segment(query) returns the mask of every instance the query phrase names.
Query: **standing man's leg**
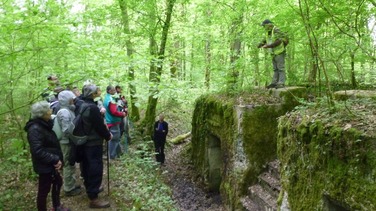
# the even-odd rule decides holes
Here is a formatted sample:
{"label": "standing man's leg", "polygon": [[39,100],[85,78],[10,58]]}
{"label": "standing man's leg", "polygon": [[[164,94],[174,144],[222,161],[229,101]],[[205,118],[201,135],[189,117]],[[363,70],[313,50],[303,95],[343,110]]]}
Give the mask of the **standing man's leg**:
{"label": "standing man's leg", "polygon": [[55,209],[61,205],[60,200],[60,192],[63,182],[63,180],[60,174],[61,173],[55,172],[52,179],[52,188],[51,195],[53,206]]}
{"label": "standing man's leg", "polygon": [[279,79],[279,75],[278,66],[276,55],[272,55],[273,72],[273,77],[272,82],[271,84],[275,86],[277,85]]}
{"label": "standing man's leg", "polygon": [[75,166],[70,165],[69,162],[70,150],[71,148],[69,143],[67,144],[60,144],[63,154],[64,162],[65,164],[63,168],[63,178],[64,184],[63,188],[66,195],[67,196],[73,196],[77,195],[81,193],[81,189],[80,188],[76,188],[75,183],[76,185],[75,170]]}
{"label": "standing man's leg", "polygon": [[90,200],[89,207],[94,208],[101,208],[110,207],[109,201],[102,201],[98,199],[98,194],[99,194],[103,176],[103,158],[102,160],[103,152],[103,145],[99,145],[97,146],[85,146],[83,150],[84,150],[83,166],[84,180],[84,184],[86,189],[87,195]]}
{"label": "standing man's leg", "polygon": [[154,141],[155,151],[156,155],[154,156],[156,156],[156,160],[157,162],[161,162],[161,144],[160,140],[156,139]]}
{"label": "standing man's leg", "polygon": [[164,141],[166,140],[162,141],[160,148],[160,160],[161,164],[164,164],[165,160],[165,156],[164,152],[165,144],[166,141]]}
{"label": "standing man's leg", "polygon": [[286,77],[285,74],[285,59],[286,53],[284,52],[280,54],[275,56],[276,65],[276,69],[278,73],[277,84],[279,86],[284,86],[285,84]]}
{"label": "standing man's leg", "polygon": [[110,128],[110,132],[112,133],[113,137],[110,141],[109,143],[109,147],[110,159],[114,159],[117,158],[117,147],[119,146],[120,142],[120,129],[119,125],[115,125]]}
{"label": "standing man's leg", "polygon": [[37,203],[37,207],[38,211],[47,211],[47,204],[46,206],[47,201],[47,197],[49,192],[50,192],[52,181],[52,174],[50,173],[46,173],[48,174],[39,174],[38,183]]}

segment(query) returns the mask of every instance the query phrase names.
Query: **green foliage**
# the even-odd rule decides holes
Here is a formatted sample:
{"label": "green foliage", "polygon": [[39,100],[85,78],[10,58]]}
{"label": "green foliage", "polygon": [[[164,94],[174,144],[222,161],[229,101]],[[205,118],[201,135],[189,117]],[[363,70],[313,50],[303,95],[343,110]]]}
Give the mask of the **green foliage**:
{"label": "green foliage", "polygon": [[153,153],[140,147],[141,149],[133,151],[123,156],[111,170],[111,177],[114,182],[114,195],[118,202],[118,206],[120,209],[133,210],[177,210],[171,197],[172,193],[169,187],[163,183],[162,174],[167,174],[160,167],[153,159],[154,155]]}
{"label": "green foliage", "polygon": [[[7,151],[7,159],[0,159],[1,164],[0,167],[0,176],[2,185],[0,187],[0,192],[2,193],[0,196],[0,210],[33,210],[33,207],[35,207],[35,200],[34,195],[36,194],[36,190],[29,190],[25,191],[25,187],[29,184],[35,182],[36,178],[36,174],[32,171],[32,164],[27,150],[16,150],[16,148],[10,147],[13,150]],[[12,141],[17,142],[17,139]],[[14,203],[16,202],[23,202],[21,203]]]}

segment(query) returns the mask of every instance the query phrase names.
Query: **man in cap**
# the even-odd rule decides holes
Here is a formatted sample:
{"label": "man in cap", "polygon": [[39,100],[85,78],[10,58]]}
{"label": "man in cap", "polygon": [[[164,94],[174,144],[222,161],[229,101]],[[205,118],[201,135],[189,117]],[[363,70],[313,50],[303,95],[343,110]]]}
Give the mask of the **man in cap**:
{"label": "man in cap", "polygon": [[109,202],[98,199],[98,193],[101,192],[100,188],[103,176],[103,162],[102,158],[103,154],[103,138],[107,141],[111,140],[112,136],[104,122],[102,114],[94,101],[94,99],[100,96],[101,92],[100,88],[93,84],[84,85],[83,96],[84,103],[80,107],[80,111],[84,124],[84,129],[88,136],[88,140],[81,149],[82,159],[82,173],[87,194],[90,201],[89,208],[103,208],[110,207]]}
{"label": "man in cap", "polygon": [[273,22],[266,18],[261,24],[264,28],[266,32],[265,37],[262,41],[258,46],[258,48],[264,48],[268,49],[268,51],[272,56],[272,60],[274,75],[271,84],[268,85],[267,88],[280,88],[284,87],[286,78],[285,71],[285,65],[286,47],[288,40],[285,34],[281,32],[278,28],[274,26]]}

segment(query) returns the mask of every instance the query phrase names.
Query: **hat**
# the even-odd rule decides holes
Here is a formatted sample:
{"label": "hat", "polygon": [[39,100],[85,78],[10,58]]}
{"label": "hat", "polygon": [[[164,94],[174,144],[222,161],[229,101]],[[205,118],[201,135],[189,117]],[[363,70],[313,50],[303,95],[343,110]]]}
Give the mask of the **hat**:
{"label": "hat", "polygon": [[273,22],[268,19],[265,19],[261,24],[261,26],[263,26],[267,24],[272,24]]}
{"label": "hat", "polygon": [[85,86],[84,85],[83,91],[83,95],[84,97],[88,97],[95,93],[96,91],[97,93],[97,86],[93,84],[89,84]]}

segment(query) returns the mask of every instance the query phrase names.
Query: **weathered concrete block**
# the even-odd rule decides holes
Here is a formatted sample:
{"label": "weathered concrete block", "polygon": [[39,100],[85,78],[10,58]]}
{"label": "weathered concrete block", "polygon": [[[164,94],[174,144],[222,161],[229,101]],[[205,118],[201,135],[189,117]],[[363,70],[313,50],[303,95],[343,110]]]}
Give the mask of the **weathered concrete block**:
{"label": "weathered concrete block", "polygon": [[[222,95],[208,95],[200,97],[196,102],[195,108],[192,121],[192,159],[197,170],[205,182],[211,190],[219,190],[224,201],[228,205],[230,209],[237,209],[240,201],[240,196],[246,194],[248,187],[257,182],[257,177],[265,167],[265,164],[276,158],[277,118],[283,115],[288,111],[291,110],[298,104],[297,97],[304,97],[304,88],[288,88],[279,90],[259,90],[255,93],[249,94],[244,94],[240,97],[234,97]],[[273,92],[279,93],[273,96]]]}
{"label": "weathered concrete block", "polygon": [[[373,129],[365,126],[364,122],[374,121],[372,116],[376,111],[372,103],[368,105],[348,102],[346,104],[348,110],[352,112],[351,116],[347,110],[342,110],[330,114],[326,108],[307,108],[303,110],[289,113],[279,119],[278,144],[278,157],[281,163],[282,198],[284,207],[289,207],[294,210],[376,210],[376,135]],[[343,118],[340,114],[341,111],[345,111]],[[364,115],[354,115],[361,111]],[[366,114],[369,120],[363,120]]]}
{"label": "weathered concrete block", "polygon": [[345,90],[341,91],[338,91],[334,93],[334,95],[335,99],[340,100],[354,99],[363,98],[367,98],[376,99],[376,91],[370,90]]}

